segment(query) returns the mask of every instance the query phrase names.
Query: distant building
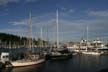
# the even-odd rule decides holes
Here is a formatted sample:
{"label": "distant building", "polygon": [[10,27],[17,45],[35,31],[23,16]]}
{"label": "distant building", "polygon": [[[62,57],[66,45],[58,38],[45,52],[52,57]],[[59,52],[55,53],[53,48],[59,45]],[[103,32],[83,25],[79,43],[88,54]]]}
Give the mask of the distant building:
{"label": "distant building", "polygon": [[101,48],[105,46],[103,42],[98,38],[96,40],[92,40],[94,41],[90,44],[95,48]]}

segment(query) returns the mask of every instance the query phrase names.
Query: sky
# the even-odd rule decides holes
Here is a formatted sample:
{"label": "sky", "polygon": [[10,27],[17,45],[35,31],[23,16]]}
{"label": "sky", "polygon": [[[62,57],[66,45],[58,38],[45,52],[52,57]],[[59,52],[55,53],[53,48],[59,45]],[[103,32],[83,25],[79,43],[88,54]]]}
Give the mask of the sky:
{"label": "sky", "polygon": [[48,36],[49,40],[56,40],[56,10],[58,10],[59,17],[58,15],[59,21],[59,37],[60,41],[78,41],[82,39],[80,38],[85,38],[86,40],[87,34],[87,26],[88,28],[88,39],[91,40],[98,38],[106,40],[108,40],[108,4],[108,0],[0,0],[0,32],[3,33],[7,33],[22,36],[28,36],[28,32],[29,16],[30,11],[32,14],[32,22],[33,38],[36,38],[40,37],[40,30],[42,27],[43,33],[43,39],[47,39]]}

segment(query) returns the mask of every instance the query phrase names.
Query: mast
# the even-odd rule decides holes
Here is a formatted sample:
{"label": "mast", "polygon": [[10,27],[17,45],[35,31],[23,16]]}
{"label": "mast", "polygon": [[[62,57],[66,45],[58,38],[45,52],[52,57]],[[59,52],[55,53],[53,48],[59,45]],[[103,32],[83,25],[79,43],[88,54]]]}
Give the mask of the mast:
{"label": "mast", "polygon": [[41,39],[41,47],[43,47],[43,28],[41,26],[41,30],[39,31],[41,31],[40,35]]}
{"label": "mast", "polygon": [[11,41],[9,41],[9,49],[11,49],[12,48]]}
{"label": "mast", "polygon": [[88,25],[86,29],[87,29],[87,46],[86,50],[87,52],[88,44]]}
{"label": "mast", "polygon": [[49,36],[48,35],[49,35],[48,31],[48,27],[47,29],[47,42],[46,46],[49,47]]}
{"label": "mast", "polygon": [[32,15],[30,10],[29,17],[29,32],[28,30],[29,34],[28,41],[28,46],[29,44],[28,49],[29,47],[31,51],[32,43],[32,18],[31,14]]}
{"label": "mast", "polygon": [[59,48],[59,32],[58,34],[59,30],[58,27],[59,29],[58,21],[58,8],[56,11],[56,20],[57,32],[57,48]]}

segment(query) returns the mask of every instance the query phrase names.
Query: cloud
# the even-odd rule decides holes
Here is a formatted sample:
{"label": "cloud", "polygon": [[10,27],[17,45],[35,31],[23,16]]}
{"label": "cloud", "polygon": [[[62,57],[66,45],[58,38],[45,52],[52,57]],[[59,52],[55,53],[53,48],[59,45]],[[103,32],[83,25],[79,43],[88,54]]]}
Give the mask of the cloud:
{"label": "cloud", "polygon": [[76,11],[74,9],[70,9],[63,7],[60,9],[66,13],[72,13]]}
{"label": "cloud", "polygon": [[10,22],[8,23],[16,26],[17,25],[27,25],[27,24],[26,20],[25,22],[23,21],[16,22],[18,21],[14,22]]}
{"label": "cloud", "polygon": [[60,9],[64,11],[67,9],[63,7]]}
{"label": "cloud", "polygon": [[[89,36],[90,35],[89,37],[100,37],[98,36],[102,37],[102,35],[107,36],[108,36],[107,31],[108,33],[108,28],[107,30],[108,24],[107,25],[108,21],[107,19],[75,19],[77,20],[73,19],[75,20],[72,19],[68,20],[61,17],[59,19],[59,30],[60,36],[63,35],[61,36],[65,36],[65,38],[68,38],[68,36],[71,40],[71,36],[74,40],[74,38],[76,39],[81,37],[84,36],[86,37],[86,28],[88,25],[89,29],[89,34],[90,32]],[[47,13],[49,14],[44,14],[40,16],[32,17],[33,31],[33,33],[35,33],[34,37],[39,34],[40,30],[40,27],[44,27],[46,30],[46,27],[49,31],[51,35],[52,33],[50,32],[55,32],[56,30],[56,13]],[[28,25],[29,19],[24,19],[20,21],[10,22],[11,24],[16,26],[19,25],[19,26]],[[44,32],[46,32],[45,29]]]}
{"label": "cloud", "polygon": [[[86,27],[88,24],[90,26],[92,30],[99,29],[104,29],[105,26],[105,29],[108,25],[107,26],[108,21],[104,19],[99,20],[101,19],[94,19],[90,20],[86,19],[88,20],[85,19],[67,20],[63,18],[59,18],[59,24],[62,28],[67,29],[75,29],[73,30],[79,29],[77,30],[81,29],[85,29],[83,28]],[[56,15],[55,14],[57,13],[47,13],[49,14],[44,14],[40,16],[32,17],[32,21],[33,27],[38,27],[36,28],[45,27],[54,27],[56,24]],[[27,26],[29,22],[29,19],[24,19],[20,21],[16,21],[8,22],[11,24],[15,26],[19,25],[20,26]],[[70,15],[65,13],[63,14],[61,15],[64,15],[66,17]],[[103,27],[102,25],[103,23]]]}
{"label": "cloud", "polygon": [[6,12],[2,13],[1,12],[0,16],[7,16],[9,14]]}
{"label": "cloud", "polygon": [[0,32],[24,32],[24,30],[18,29],[0,29]]}
{"label": "cloud", "polygon": [[77,11],[75,9],[62,7],[63,8],[59,9],[59,17],[66,18],[72,17],[71,16],[71,14],[73,14]]}
{"label": "cloud", "polygon": [[102,11],[92,11],[88,12],[88,15],[93,16],[105,16],[103,17],[108,16],[108,10],[104,10]]}
{"label": "cloud", "polygon": [[0,33],[4,33],[16,35],[26,37],[28,36],[28,31],[21,28],[17,29],[19,28],[15,29],[16,28],[12,29],[8,29],[4,28],[6,29],[0,29]]}
{"label": "cloud", "polygon": [[[49,14],[44,14],[40,16],[38,16],[34,17],[36,16],[32,17],[32,25],[35,26],[39,26],[37,27],[47,25],[47,24],[43,22],[45,21],[46,22],[47,20],[48,24],[52,24],[51,23],[53,21],[54,23],[53,19],[57,18],[53,16],[57,13],[47,13]],[[29,21],[29,18],[25,18],[27,19],[23,19],[19,21],[11,21],[7,23],[11,24],[15,26],[20,25],[18,26],[22,26],[26,25],[24,26],[28,25]],[[49,23],[49,20],[52,20],[50,23]]]}
{"label": "cloud", "polygon": [[69,12],[72,13],[76,11],[74,9],[70,9]]}
{"label": "cloud", "polygon": [[[0,0],[0,6],[5,5],[7,5],[9,3],[17,3],[23,0]],[[35,2],[39,0],[37,0],[24,0],[24,2]]]}
{"label": "cloud", "polygon": [[27,2],[35,2],[39,0],[37,0],[24,0]]}
{"label": "cloud", "polygon": [[20,1],[18,0],[0,0],[0,5],[7,5],[9,3],[16,3]]}

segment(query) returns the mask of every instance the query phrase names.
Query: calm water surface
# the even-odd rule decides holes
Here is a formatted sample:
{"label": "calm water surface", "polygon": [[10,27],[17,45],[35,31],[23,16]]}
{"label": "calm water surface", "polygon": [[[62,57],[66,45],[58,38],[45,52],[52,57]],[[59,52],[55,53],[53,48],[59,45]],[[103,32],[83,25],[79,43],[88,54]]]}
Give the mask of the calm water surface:
{"label": "calm water surface", "polygon": [[[99,56],[85,55],[81,54],[83,55],[76,55],[72,57],[72,59],[60,61],[47,61],[41,64],[33,66],[26,67],[16,68],[4,69],[0,69],[0,72],[98,72],[103,69],[108,69],[108,56]],[[11,55],[18,56],[14,54],[16,53],[17,54],[16,52],[22,51],[25,51],[25,49],[23,50],[22,49],[18,50],[20,49],[16,50],[18,49],[12,50],[10,51],[6,49],[7,50],[2,49],[4,50],[0,49],[1,53],[2,51],[6,51],[6,50],[12,53],[15,53]],[[41,50],[35,50],[35,52],[39,52]],[[104,72],[108,72],[108,71],[106,71]]]}
{"label": "calm water surface", "polygon": [[[44,63],[38,65],[26,67],[19,68],[15,68],[5,69],[1,70],[1,72],[99,72],[100,70],[107,69],[108,67],[108,56],[99,56],[85,55],[75,55],[77,56],[73,56],[73,58],[68,60],[58,61],[47,61]],[[104,71],[104,72],[108,72],[108,71]]]}

